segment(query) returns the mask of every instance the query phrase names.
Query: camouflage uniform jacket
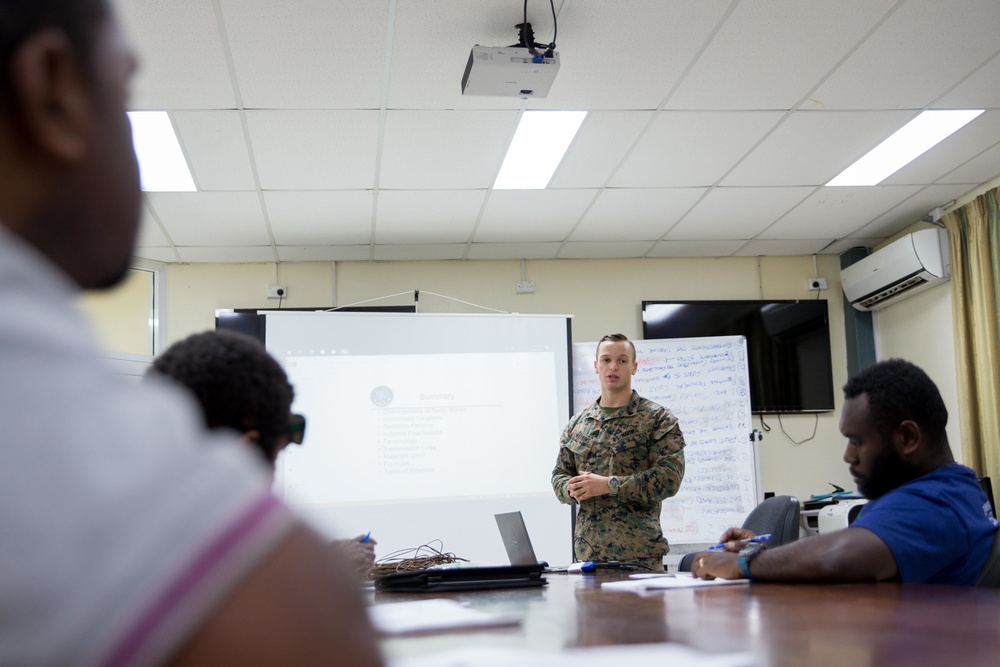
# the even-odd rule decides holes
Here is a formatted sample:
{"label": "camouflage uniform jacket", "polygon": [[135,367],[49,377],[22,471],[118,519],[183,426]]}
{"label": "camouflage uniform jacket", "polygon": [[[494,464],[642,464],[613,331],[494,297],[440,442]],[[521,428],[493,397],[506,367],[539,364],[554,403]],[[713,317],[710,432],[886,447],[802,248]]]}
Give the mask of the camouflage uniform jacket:
{"label": "camouflage uniform jacket", "polygon": [[634,390],[627,406],[610,417],[605,417],[598,401],[574,416],[564,430],[557,462],[552,474],[552,485],[559,500],[567,505],[575,503],[568,493],[568,480],[583,471],[605,476],[617,476],[621,483],[619,492],[585,499],[579,508],[574,539],[574,552],[580,560],[609,560],[630,561],[651,559],[660,562],[669,548],[660,524],[661,502],[678,491],[685,469],[683,436],[677,419],[668,409],[641,397]]}

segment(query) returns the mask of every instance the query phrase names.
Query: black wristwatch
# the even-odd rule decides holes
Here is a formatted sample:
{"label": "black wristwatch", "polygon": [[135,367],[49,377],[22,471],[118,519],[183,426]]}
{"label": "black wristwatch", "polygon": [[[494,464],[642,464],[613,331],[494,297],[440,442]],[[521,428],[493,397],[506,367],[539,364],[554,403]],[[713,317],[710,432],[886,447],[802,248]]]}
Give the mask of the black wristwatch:
{"label": "black wristwatch", "polygon": [[749,567],[751,563],[759,554],[765,550],[765,545],[755,542],[748,544],[738,552],[738,558],[737,562],[744,576],[748,579],[753,579]]}
{"label": "black wristwatch", "polygon": [[610,491],[610,495],[616,495],[618,494],[621,483],[619,478],[615,476],[608,477],[608,483]]}

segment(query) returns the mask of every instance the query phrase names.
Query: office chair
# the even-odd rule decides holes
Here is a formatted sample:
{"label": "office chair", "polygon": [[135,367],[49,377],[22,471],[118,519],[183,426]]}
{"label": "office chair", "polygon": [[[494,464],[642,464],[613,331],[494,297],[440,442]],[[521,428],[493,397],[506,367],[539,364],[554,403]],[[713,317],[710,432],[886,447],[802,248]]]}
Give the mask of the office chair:
{"label": "office chair", "polygon": [[993,539],[991,551],[980,573],[975,585],[979,587],[1000,587],[1000,529],[995,534]]}
{"label": "office chair", "polygon": [[977,480],[980,486],[990,503],[990,507],[993,512],[995,518],[997,515],[997,510],[992,489],[991,478],[987,476],[983,477],[978,477]]}
{"label": "office chair", "polygon": [[[768,544],[769,547],[778,546],[798,539],[800,528],[799,524],[800,506],[798,499],[794,496],[784,495],[767,498],[753,509],[742,524],[742,528],[750,530],[758,535],[771,533],[772,537]],[[698,552],[694,552],[684,555],[678,567],[679,571],[690,571],[694,559]]]}

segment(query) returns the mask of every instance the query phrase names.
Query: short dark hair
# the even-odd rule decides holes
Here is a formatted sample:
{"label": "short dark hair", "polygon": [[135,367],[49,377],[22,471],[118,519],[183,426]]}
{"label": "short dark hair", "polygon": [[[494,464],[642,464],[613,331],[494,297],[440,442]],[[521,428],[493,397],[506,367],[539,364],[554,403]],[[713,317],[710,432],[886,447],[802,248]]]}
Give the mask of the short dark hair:
{"label": "short dark hair", "polygon": [[192,335],[174,344],[156,358],[150,370],[178,382],[192,392],[200,404],[207,428],[227,427],[242,432],[256,430],[261,434],[257,447],[268,463],[273,464],[277,454],[276,439],[288,431],[291,407],[294,391],[284,370],[256,338],[230,331],[209,331]]}
{"label": "short dark hair", "polygon": [[111,11],[106,0],[0,0],[0,94],[6,95],[8,91],[10,64],[13,56],[23,41],[39,30],[51,27],[60,29],[67,35],[82,62],[90,67],[98,26],[110,16]]}
{"label": "short dark hair", "polygon": [[632,360],[635,361],[636,357],[636,350],[634,344],[624,334],[618,333],[604,335],[598,342],[597,351],[599,354],[600,345],[604,342],[626,342],[631,350]]}
{"label": "short dark hair", "polygon": [[901,422],[909,420],[918,424],[927,436],[930,443],[937,446],[948,446],[946,427],[948,416],[947,409],[936,385],[922,369],[907,361],[900,359],[890,359],[875,364],[861,371],[849,379],[843,388],[845,398],[850,399],[865,393],[868,397],[869,414],[883,438],[888,439]]}

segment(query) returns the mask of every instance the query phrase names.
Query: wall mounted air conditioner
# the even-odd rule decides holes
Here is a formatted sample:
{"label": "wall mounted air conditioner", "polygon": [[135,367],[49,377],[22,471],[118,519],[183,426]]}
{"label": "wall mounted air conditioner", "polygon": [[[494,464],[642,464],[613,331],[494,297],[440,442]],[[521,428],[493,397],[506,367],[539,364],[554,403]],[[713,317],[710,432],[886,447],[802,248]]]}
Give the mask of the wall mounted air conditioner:
{"label": "wall mounted air conditioner", "polygon": [[947,231],[936,228],[917,231],[907,235],[891,243],[853,264],[841,270],[841,281],[845,296],[856,309],[863,311],[878,310],[923,291],[948,279],[950,275],[950,261]]}

